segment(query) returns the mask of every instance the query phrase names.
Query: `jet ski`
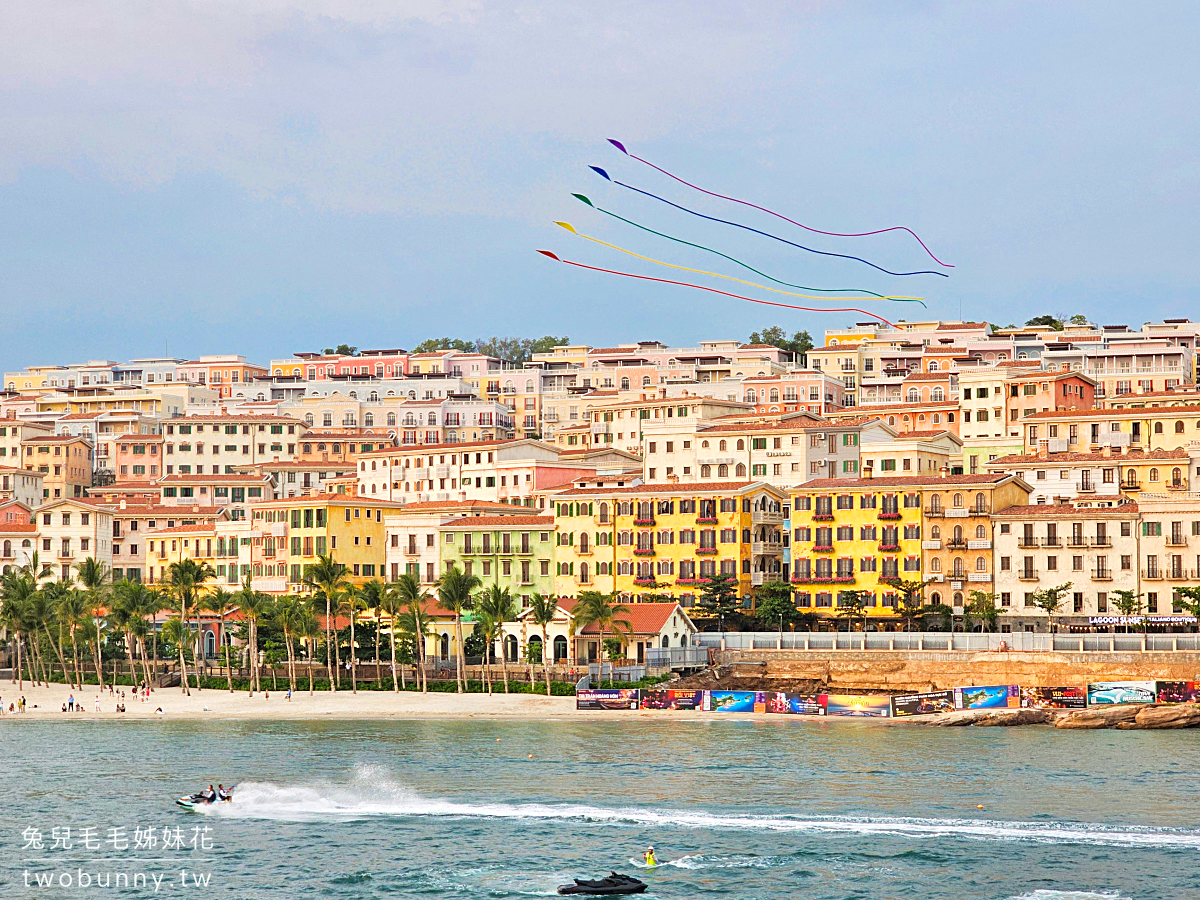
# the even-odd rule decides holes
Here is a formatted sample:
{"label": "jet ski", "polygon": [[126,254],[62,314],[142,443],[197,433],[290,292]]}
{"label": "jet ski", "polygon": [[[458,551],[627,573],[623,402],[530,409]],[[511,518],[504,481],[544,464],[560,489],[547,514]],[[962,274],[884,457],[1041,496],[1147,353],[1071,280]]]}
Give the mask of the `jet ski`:
{"label": "jet ski", "polygon": [[561,895],[573,894],[588,895],[613,895],[643,893],[647,888],[646,883],[632,876],[619,874],[614,871],[608,877],[598,880],[573,879],[575,883],[558,887],[557,892]]}
{"label": "jet ski", "polygon": [[201,792],[188,796],[181,797],[175,800],[177,806],[189,811],[194,811],[199,807],[203,807],[212,805],[216,803],[228,802],[232,802],[233,785],[225,791],[226,796],[222,798],[207,799],[204,792]]}

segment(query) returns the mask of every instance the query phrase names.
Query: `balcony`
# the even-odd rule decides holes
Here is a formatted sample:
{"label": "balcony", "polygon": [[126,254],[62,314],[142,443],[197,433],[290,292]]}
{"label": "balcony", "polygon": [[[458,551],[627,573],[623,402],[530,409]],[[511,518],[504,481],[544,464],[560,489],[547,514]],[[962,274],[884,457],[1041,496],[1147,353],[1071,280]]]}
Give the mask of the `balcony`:
{"label": "balcony", "polygon": [[1185,547],[1188,543],[1188,539],[1186,535],[1180,534],[1172,534],[1167,536],[1165,544],[1171,547]]}
{"label": "balcony", "polygon": [[951,539],[947,541],[947,548],[951,550],[963,550],[967,549],[967,541],[962,539]]}
{"label": "balcony", "polygon": [[760,586],[766,584],[783,583],[783,577],[781,572],[753,572],[751,575],[751,584],[754,586]]}
{"label": "balcony", "polygon": [[1081,493],[1094,493],[1096,489],[1094,484],[1090,482],[1084,482],[1079,485],[1078,490]]}
{"label": "balcony", "polygon": [[942,546],[942,542],[939,540],[923,540],[921,545],[923,550],[940,550]]}
{"label": "balcony", "polygon": [[1063,545],[1061,539],[1057,537],[1049,537],[1042,539],[1042,546],[1049,548],[1062,548]]}
{"label": "balcony", "polygon": [[817,553],[833,553],[835,549],[833,545],[816,545],[812,548],[812,552]]}
{"label": "balcony", "polygon": [[878,550],[881,552],[895,553],[900,552],[901,548],[898,543],[890,544],[881,542],[878,546]]}
{"label": "balcony", "polygon": [[[416,556],[420,554],[420,550],[416,544],[408,544],[403,551],[406,556]],[[470,552],[465,547],[463,553]]]}
{"label": "balcony", "polygon": [[1112,539],[1106,536],[1104,537],[1097,537],[1091,540],[1091,546],[1097,548],[1112,548]]}
{"label": "balcony", "polygon": [[751,522],[756,525],[763,524],[782,524],[784,517],[782,511],[777,511],[759,510],[757,509],[752,511]]}
{"label": "balcony", "polygon": [[1139,479],[1126,478],[1120,485],[1121,488],[1127,490],[1140,490],[1141,485]]}
{"label": "balcony", "polygon": [[940,584],[946,580],[946,576],[939,572],[933,572],[924,579],[933,584]]}
{"label": "balcony", "polygon": [[[653,557],[656,552],[654,548],[635,548],[633,551],[633,555],[639,557]],[[582,549],[578,551],[580,555],[591,555],[591,551]]]}
{"label": "balcony", "polygon": [[1021,569],[1016,571],[1018,579],[1022,581],[1035,581],[1039,580],[1039,572],[1035,569]]}
{"label": "balcony", "polygon": [[1073,536],[1068,539],[1067,544],[1068,548],[1083,549],[1087,547],[1088,543],[1087,539],[1081,536]]}
{"label": "balcony", "polygon": [[782,542],[752,542],[751,547],[751,551],[752,555],[782,555],[783,547]]}
{"label": "balcony", "polygon": [[656,523],[653,517],[647,518],[638,518],[633,520],[633,525],[637,527],[653,527]]}
{"label": "balcony", "polygon": [[1188,489],[1186,484],[1182,482],[1171,482],[1165,485],[1168,491],[1185,491]]}
{"label": "balcony", "polygon": [[992,581],[992,575],[988,572],[977,572],[968,574],[968,582],[986,583]]}
{"label": "balcony", "polygon": [[940,518],[944,516],[944,509],[939,506],[937,507],[924,507],[924,516],[931,518]]}
{"label": "balcony", "polygon": [[1112,569],[1096,569],[1092,570],[1091,577],[1093,581],[1113,581]]}
{"label": "balcony", "polygon": [[1155,568],[1156,569],[1143,569],[1141,574],[1143,579],[1148,580],[1162,580],[1164,577],[1164,570]]}
{"label": "balcony", "polygon": [[1038,539],[1033,537],[1027,538],[1023,537],[1018,540],[1018,547],[1021,549],[1037,549],[1040,545]]}
{"label": "balcony", "polygon": [[[902,515],[899,510],[888,510],[886,509],[879,512],[876,519],[883,521],[897,521],[901,519]],[[831,515],[829,519],[833,519]]]}
{"label": "balcony", "polygon": [[992,549],[992,540],[984,540],[971,540],[967,541],[967,548],[970,550],[988,550]]}

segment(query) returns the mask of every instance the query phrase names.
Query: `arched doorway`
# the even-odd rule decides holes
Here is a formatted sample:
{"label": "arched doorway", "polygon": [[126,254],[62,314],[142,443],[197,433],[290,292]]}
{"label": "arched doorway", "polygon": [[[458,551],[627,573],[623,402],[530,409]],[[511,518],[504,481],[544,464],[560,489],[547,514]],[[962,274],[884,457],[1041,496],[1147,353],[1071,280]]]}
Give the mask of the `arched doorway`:
{"label": "arched doorway", "polygon": [[532,662],[540,663],[544,661],[542,642],[541,635],[534,635],[529,638],[527,653],[527,658]]}
{"label": "arched doorway", "polygon": [[444,660],[449,659],[450,637],[448,633],[443,633],[440,640],[440,658]]}
{"label": "arched doorway", "polygon": [[509,634],[504,639],[504,648],[506,661],[511,662],[516,662],[518,658],[518,641],[515,635]]}
{"label": "arched doorway", "polygon": [[553,641],[553,663],[566,662],[568,655],[567,651],[568,645],[566,637],[562,635],[557,635]]}

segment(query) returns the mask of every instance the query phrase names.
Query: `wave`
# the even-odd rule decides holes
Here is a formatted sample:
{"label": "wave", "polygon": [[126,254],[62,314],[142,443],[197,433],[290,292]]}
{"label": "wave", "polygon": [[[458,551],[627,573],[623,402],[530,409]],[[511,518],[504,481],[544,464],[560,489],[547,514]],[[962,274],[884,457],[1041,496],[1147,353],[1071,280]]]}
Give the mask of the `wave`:
{"label": "wave", "polygon": [[367,769],[352,784],[316,783],[289,786],[267,782],[243,782],[237,786],[233,803],[202,807],[201,813],[220,817],[290,821],[344,821],[383,817],[481,818],[526,820],[569,821],[625,827],[713,830],[752,830],[792,833],[869,835],[914,838],[959,838],[989,841],[1070,844],[1200,851],[1200,831],[1180,828],[1045,821],[1033,822],[975,819],[948,819],[913,817],[825,816],[780,815],[770,816],[716,813],[703,810],[615,807],[575,804],[484,802],[423,796]]}
{"label": "wave", "polygon": [[1009,899],[1012,900],[1130,900],[1116,892],[1104,892],[1082,891],[1038,889]]}

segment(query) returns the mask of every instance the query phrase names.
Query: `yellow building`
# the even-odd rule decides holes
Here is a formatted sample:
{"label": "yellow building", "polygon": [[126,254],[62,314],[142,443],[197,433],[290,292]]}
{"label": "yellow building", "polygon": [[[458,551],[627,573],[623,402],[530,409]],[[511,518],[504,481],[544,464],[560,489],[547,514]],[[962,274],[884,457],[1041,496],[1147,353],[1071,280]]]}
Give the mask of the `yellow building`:
{"label": "yellow building", "polygon": [[719,573],[735,576],[743,602],[752,605],[752,586],[785,579],[783,531],[785,492],[766,483],[742,481],[679,485],[641,485],[629,487],[574,488],[550,496],[556,532],[554,589],[561,596],[574,596],[585,590],[616,592],[628,600],[646,593],[671,596],[686,608],[694,609],[705,580]]}
{"label": "yellow building", "polygon": [[84,497],[92,484],[94,461],[94,447],[90,440],[81,436],[61,435],[29,437],[22,441],[22,468],[44,474],[43,497],[48,500]]}
{"label": "yellow building", "polygon": [[401,508],[401,504],[336,493],[267,501],[253,506],[250,513],[250,553],[248,562],[256,588],[269,593],[298,593],[306,590],[303,581],[309,567],[316,563],[318,555],[329,554],[346,567],[351,581],[356,587],[375,579],[386,580],[386,552],[383,516]]}
{"label": "yellow building", "polygon": [[219,545],[217,538],[217,527],[215,522],[176,526],[150,531],[145,534],[147,581],[152,584],[164,581],[170,565],[189,559],[208,564],[216,571]]}

